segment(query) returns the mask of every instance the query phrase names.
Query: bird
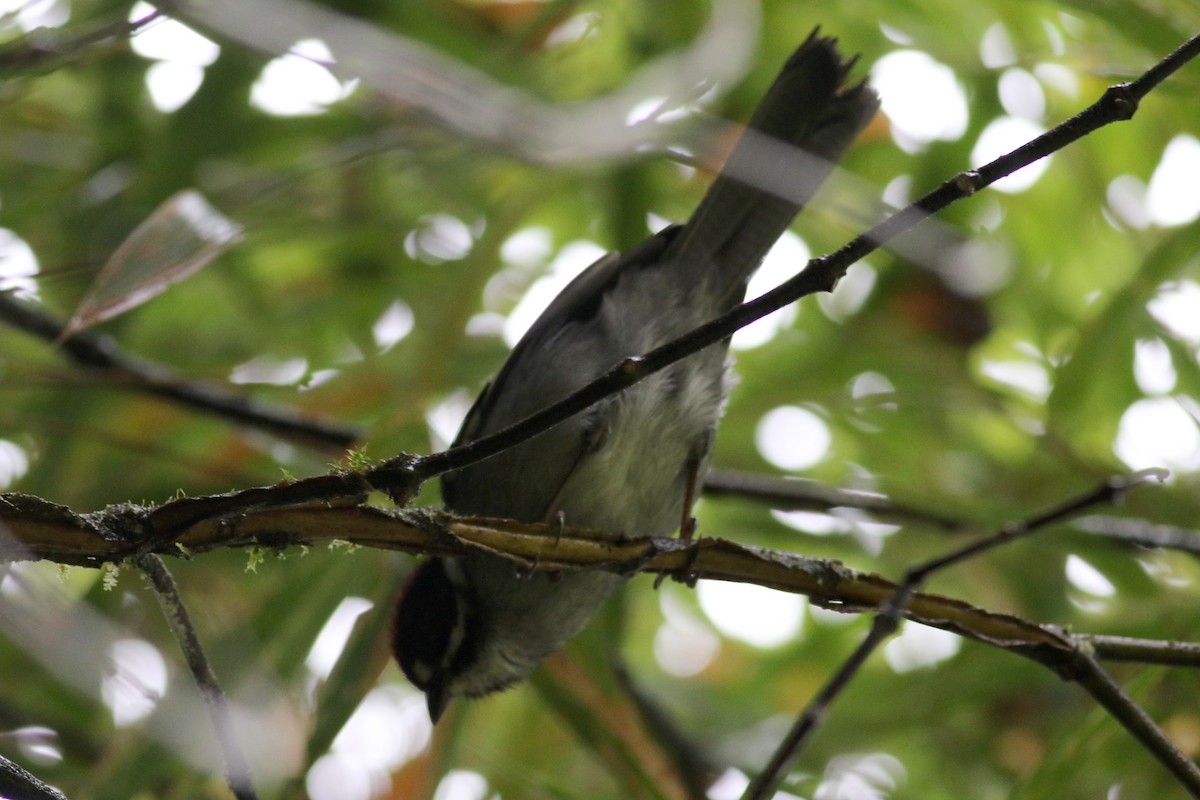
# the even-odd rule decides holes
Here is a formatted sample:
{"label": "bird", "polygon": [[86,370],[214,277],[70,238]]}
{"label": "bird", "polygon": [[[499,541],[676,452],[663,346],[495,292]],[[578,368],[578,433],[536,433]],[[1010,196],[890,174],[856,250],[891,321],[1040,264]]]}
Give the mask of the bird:
{"label": "bird", "polygon": [[[569,284],[531,326],[469,410],[454,444],[468,443],[518,421],[581,388],[626,359],[681,336],[742,302],[751,274],[878,109],[879,97],[864,81],[846,84],[857,58],[842,59],[834,40],[814,30],[784,65],[688,222],[665,228],[629,250],[604,255]],[[727,339],[694,353],[543,432],[496,455],[441,476],[445,508],[458,514],[554,523],[637,536],[691,535],[693,502],[707,469],[713,438],[730,383]],[[577,633],[628,578],[612,572],[520,572],[512,562],[488,553],[457,558],[431,557],[416,565],[397,598],[391,629],[393,654],[405,676],[424,693],[430,718],[436,723],[453,697],[482,697],[516,684]]]}

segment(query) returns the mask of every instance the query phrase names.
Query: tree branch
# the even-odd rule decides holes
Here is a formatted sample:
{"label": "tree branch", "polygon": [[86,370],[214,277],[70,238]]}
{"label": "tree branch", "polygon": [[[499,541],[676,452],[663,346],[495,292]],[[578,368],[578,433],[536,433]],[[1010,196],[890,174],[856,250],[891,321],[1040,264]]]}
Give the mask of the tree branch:
{"label": "tree branch", "polygon": [[[1094,489],[1029,519],[1005,526],[995,533],[908,569],[905,579],[882,605],[869,633],[807,705],[762,770],[749,785],[741,800],[767,800],[781,781],[787,766],[794,760],[826,714],[828,708],[855,677],[869,656],[898,629],[900,616],[912,618],[909,610],[920,596],[916,590],[931,574],[1064,521],[1097,505],[1117,502],[1124,493],[1153,479],[1165,480],[1166,470],[1145,470],[1125,476],[1115,476]],[[1121,691],[1093,659],[1091,639],[1058,631],[1066,647],[1031,646],[1009,642],[1001,647],[1045,665],[1065,679],[1078,681],[1185,786],[1194,793],[1200,785],[1200,769],[1177,748],[1145,712]]]}
{"label": "tree branch", "polygon": [[741,471],[712,469],[704,479],[703,492],[710,496],[747,498],[780,510],[828,510],[836,508],[854,508],[884,517],[912,521],[949,529],[962,529],[966,523],[920,509],[911,508],[894,502],[887,496],[879,493],[838,488],[809,479],[775,476]]}
{"label": "tree branch", "polygon": [[61,793],[15,763],[0,755],[0,797],[16,800],[67,800],[66,796]]}
{"label": "tree branch", "polygon": [[[58,345],[63,355],[114,386],[131,389],[167,399],[186,407],[213,414],[239,424],[247,424],[281,438],[340,456],[359,439],[361,431],[350,425],[324,420],[292,408],[270,404],[254,398],[234,394],[226,388],[183,378],[164,366],[123,354],[115,341],[106,336],[85,332],[73,336]],[[29,302],[19,299],[14,290],[0,291],[0,322],[50,342],[59,342],[65,328],[65,324]]]}
{"label": "tree branch", "polygon": [[161,16],[161,12],[156,9],[136,20],[130,21],[121,14],[116,15],[108,22],[77,26],[82,32],[71,30],[57,31],[42,29],[32,35],[0,45],[0,72],[4,72],[6,80],[21,74],[29,75],[45,73],[57,69],[96,46],[111,40],[123,40],[133,35]]}
{"label": "tree branch", "polygon": [[[702,578],[750,583],[782,591],[805,594],[820,606],[849,613],[879,608],[898,593],[899,585],[878,575],[856,571],[835,560],[814,558],[707,537],[688,542],[675,539],[635,538],[583,529],[454,515],[431,509],[384,509],[362,506],[273,508],[198,522],[153,552],[168,555],[194,555],[222,548],[253,546],[276,548],[345,542],[369,547],[453,557],[482,552],[511,560],[515,569],[551,571],[602,569],[629,574],[637,572],[667,573],[689,583]],[[146,552],[146,519],[156,513],[154,508],[126,505],[84,515],[29,495],[0,495],[0,559],[9,560],[45,558],[59,563],[97,566]],[[1014,649],[1052,664],[1075,649],[1074,639],[1056,627],[1036,624],[1012,615],[985,611],[968,603],[934,594],[913,593],[905,609],[905,617],[1006,649]],[[1161,658],[1184,659],[1164,642]],[[1099,645],[1102,654],[1118,643]]]}
{"label": "tree branch", "polygon": [[[641,356],[627,358],[598,379],[548,407],[508,427],[464,445],[424,457],[401,456],[394,460],[398,478],[413,473],[422,480],[473,464],[528,439],[568,419],[598,401],[624,389],[682,359],[728,337],[742,327],[801,298],[822,291],[831,291],[852,264],[904,233],[914,229],[933,214],[1012,173],[1063,148],[1103,126],[1132,117],[1140,100],[1164,79],[1200,53],[1200,35],[1195,36],[1134,81],[1110,87],[1094,104],[1039,137],[975,170],[960,173],[903,210],[897,212],[830,255],[811,260],[803,271],[779,286],[700,327]],[[385,491],[390,476],[386,464],[372,476]]]}

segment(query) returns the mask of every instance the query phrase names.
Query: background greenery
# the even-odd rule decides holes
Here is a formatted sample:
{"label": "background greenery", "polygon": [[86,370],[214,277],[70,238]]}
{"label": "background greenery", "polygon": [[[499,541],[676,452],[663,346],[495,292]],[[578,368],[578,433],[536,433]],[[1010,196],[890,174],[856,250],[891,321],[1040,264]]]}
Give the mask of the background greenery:
{"label": "background greenery", "polygon": [[[682,219],[709,178],[678,169],[662,156],[534,165],[361,87],[319,115],[271,116],[248,102],[268,57],[213,36],[222,46],[197,92],[171,113],[156,109],[144,84],[151,62],[120,40],[55,50],[92,25],[128,18],[130,4],[105,0],[29,5],[0,18],[0,222],[36,255],[38,297],[63,319],[71,313],[100,267],[131,230],[169,196],[189,186],[245,228],[244,238],[203,272],[101,328],[128,352],[225,385],[237,366],[292,364],[280,383],[227,384],[231,391],[362,426],[362,446],[375,458],[444,444],[431,439],[431,411],[459,407],[504,360],[499,336],[468,333],[468,320],[508,313],[561,247],[582,238],[612,249],[630,246],[646,235],[648,214]],[[740,379],[718,439],[716,465],[780,475],[755,447],[755,429],[767,411],[801,405],[825,421],[830,452],[803,476],[881,492],[984,533],[1004,521],[1022,519],[1127,468],[1113,454],[1122,413],[1148,393],[1132,375],[1134,342],[1159,338],[1172,357],[1176,383],[1165,393],[1196,413],[1196,342],[1147,313],[1147,302],[1172,282],[1197,279],[1200,225],[1133,228],[1107,204],[1109,183],[1122,174],[1149,181],[1166,145],[1177,134],[1200,136],[1200,72],[1194,63],[1151,94],[1133,121],[1104,129],[1057,156],[1030,190],[1008,195],[989,190],[948,210],[943,235],[985,244],[998,261],[966,257],[944,274],[885,252],[870,257],[875,283],[858,311],[832,316],[808,298],[793,323],[761,347],[738,354]],[[459,707],[421,750],[419,702],[385,658],[386,605],[412,561],[383,551],[281,553],[247,571],[247,554],[227,551],[171,564],[222,682],[254,712],[248,748],[275,745],[264,797],[303,797],[309,766],[356,770],[347,738],[326,753],[341,726],[368,693],[393,705],[355,747],[411,741],[414,751],[370,773],[376,791],[397,798],[430,796],[445,770],[459,770],[440,797],[681,797],[661,736],[646,729],[603,665],[618,648],[640,687],[705,755],[713,775],[753,774],[794,714],[865,632],[866,620],[811,618],[788,643],[763,649],[722,633],[713,659],[697,675],[672,676],[653,654],[666,602],[709,636],[714,632],[691,591],[639,579],[572,649],[530,684],[496,698]],[[788,790],[802,797],[1171,797],[1183,794],[1118,725],[1080,691],[1012,655],[965,642],[953,656],[901,673],[876,655],[822,726]],[[718,91],[706,106],[716,116],[744,120],[784,59],[816,24],[861,57],[860,74],[895,49],[919,49],[953,70],[969,104],[964,134],[914,151],[898,148],[882,115],[844,161],[849,172],[866,180],[795,227],[816,255],[842,243],[868,222],[881,187],[909,175],[914,196],[969,166],[979,132],[1003,113],[996,84],[1002,70],[981,63],[980,42],[986,30],[1002,24],[1021,68],[1057,64],[1076,78],[1077,96],[1047,86],[1044,124],[1052,125],[1093,101],[1104,87],[1135,76],[1200,29],[1200,10],[1190,1],[763,3],[761,32],[748,74]],[[114,662],[106,644],[53,651],[36,643],[52,631],[23,629],[13,618],[29,613],[27,588],[60,597],[54,616],[151,642],[167,660],[171,694],[189,695],[188,679],[144,582],[128,570],[108,590],[95,572],[22,564],[9,571],[0,616],[0,752],[77,798],[225,797],[223,783],[161,729],[177,727],[203,743],[208,721],[192,709],[117,726],[99,684]],[[87,511],[123,501],[161,501],[320,473],[337,457],[112,385],[70,364],[51,345],[0,326],[0,435],[29,459],[7,486]],[[690,44],[707,22],[707,9],[690,1],[328,3],[549,101],[585,100],[622,87],[646,63]],[[1076,528],[1056,530],[940,575],[931,588],[997,610],[1079,630],[1155,638],[1200,639],[1196,611],[1200,568],[1182,552],[1127,549]],[[853,528],[826,536],[782,524],[760,502],[707,499],[700,510],[700,532],[810,554],[899,577],[906,565],[946,549],[950,536],[941,527],[911,523],[881,541]],[[1197,674],[1161,667],[1127,667],[1115,671],[1129,690],[1191,756],[1200,752]],[[1193,529],[1199,507],[1197,473],[1185,470],[1105,515]],[[348,596],[374,603],[325,680],[305,665],[316,635]],[[474,234],[466,252],[435,259],[413,242],[428,242],[434,214],[460,219]],[[534,263],[506,263],[500,248],[515,232],[545,229],[552,250]],[[994,362],[1037,365],[1049,380],[1046,392],[1027,390],[995,379]],[[412,330],[392,347],[381,347],[373,326],[398,300],[413,318]],[[1073,554],[1100,570],[1116,593],[1090,594],[1068,579],[1064,566]],[[997,270],[993,288],[977,298],[950,290],[954,269]],[[30,5],[70,11],[64,28],[25,32],[18,13]],[[863,372],[887,377],[885,395],[854,396]],[[582,16],[588,35],[553,35]]]}

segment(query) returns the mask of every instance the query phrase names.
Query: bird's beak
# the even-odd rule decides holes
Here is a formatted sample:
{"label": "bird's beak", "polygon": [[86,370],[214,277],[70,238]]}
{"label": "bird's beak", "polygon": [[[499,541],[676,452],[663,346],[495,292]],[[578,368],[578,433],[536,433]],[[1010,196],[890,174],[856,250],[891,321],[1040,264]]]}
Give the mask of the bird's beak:
{"label": "bird's beak", "polygon": [[432,723],[436,724],[445,710],[450,698],[449,694],[444,683],[439,682],[428,686],[425,690],[428,710]]}

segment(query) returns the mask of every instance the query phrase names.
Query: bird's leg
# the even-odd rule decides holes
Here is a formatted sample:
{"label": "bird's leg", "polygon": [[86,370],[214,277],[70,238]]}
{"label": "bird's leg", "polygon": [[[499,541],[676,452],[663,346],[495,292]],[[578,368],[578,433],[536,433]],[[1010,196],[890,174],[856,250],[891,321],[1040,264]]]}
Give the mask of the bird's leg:
{"label": "bird's leg", "polygon": [[697,523],[693,514],[694,506],[699,494],[701,477],[700,473],[711,447],[713,435],[710,431],[697,441],[691,450],[684,466],[685,482],[685,489],[680,528],[680,539],[686,542],[690,542],[696,530]]}
{"label": "bird's leg", "polygon": [[[692,512],[699,493],[700,472],[711,446],[712,436],[711,432],[702,437],[692,449],[684,465],[685,483],[679,537],[682,542],[690,543],[697,529],[697,521]],[[675,572],[674,576],[677,581],[691,585],[695,583],[695,578],[690,575],[691,567],[698,555],[697,548],[691,548],[688,559],[684,567]],[[657,576],[654,586],[656,590],[668,574],[664,571]]]}
{"label": "bird's leg", "polygon": [[697,524],[693,511],[697,493],[697,485],[699,478],[700,461],[689,457],[686,467],[686,476],[684,500],[682,511],[679,537],[682,541],[690,542],[696,530]]}

